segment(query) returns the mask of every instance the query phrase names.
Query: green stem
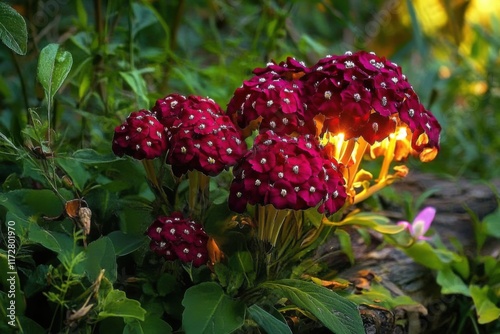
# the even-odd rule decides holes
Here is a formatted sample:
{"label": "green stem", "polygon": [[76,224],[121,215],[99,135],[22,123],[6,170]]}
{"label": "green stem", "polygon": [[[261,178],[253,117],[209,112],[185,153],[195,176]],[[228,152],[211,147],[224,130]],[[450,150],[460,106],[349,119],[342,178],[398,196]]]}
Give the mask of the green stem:
{"label": "green stem", "polygon": [[209,192],[210,178],[206,175],[199,171],[196,170],[188,172],[189,188],[188,204],[190,213],[193,219],[202,222],[206,211],[209,205]]}

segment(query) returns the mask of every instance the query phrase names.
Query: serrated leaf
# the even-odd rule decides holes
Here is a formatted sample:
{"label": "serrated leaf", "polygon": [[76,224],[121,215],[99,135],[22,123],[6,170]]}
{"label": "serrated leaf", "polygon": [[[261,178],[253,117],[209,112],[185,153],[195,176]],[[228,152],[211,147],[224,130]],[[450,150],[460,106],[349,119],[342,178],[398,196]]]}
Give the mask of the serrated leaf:
{"label": "serrated leaf", "polygon": [[146,312],[141,306],[141,305],[137,300],[129,299],[126,296],[125,292],[120,290],[112,290],[107,294],[105,298],[102,302],[102,311],[98,315],[98,319],[101,320],[108,317],[112,317],[133,318],[143,321],[145,316]]}
{"label": "serrated leaf", "polygon": [[1,19],[0,24],[0,40],[9,48],[16,53],[22,55],[26,54],[27,50],[27,42],[28,36],[26,23],[21,15],[8,5],[0,1],[0,15]]}
{"label": "serrated leaf", "polygon": [[213,282],[205,282],[194,286],[186,290],[182,304],[185,308],[182,317],[184,328],[186,334],[223,334],[230,333],[241,327],[244,322],[245,307],[242,303],[232,299],[224,293],[221,287],[217,284]]}
{"label": "serrated leaf", "polygon": [[310,282],[291,279],[277,280],[279,281],[265,282],[260,286],[270,289],[274,293],[284,297],[297,306],[311,313],[325,326],[336,334],[356,334],[364,332],[363,324],[359,313],[355,304],[330,290]]}
{"label": "serrated leaf", "polygon": [[263,329],[268,333],[279,334],[292,334],[291,330],[287,324],[281,321],[260,307],[254,304],[247,308],[248,311],[252,319]]}
{"label": "serrated leaf", "polygon": [[55,94],[66,78],[72,66],[73,60],[70,52],[62,50],[58,44],[49,44],[41,50],[38,63],[37,74],[38,79],[44,89],[47,99],[52,100]]}

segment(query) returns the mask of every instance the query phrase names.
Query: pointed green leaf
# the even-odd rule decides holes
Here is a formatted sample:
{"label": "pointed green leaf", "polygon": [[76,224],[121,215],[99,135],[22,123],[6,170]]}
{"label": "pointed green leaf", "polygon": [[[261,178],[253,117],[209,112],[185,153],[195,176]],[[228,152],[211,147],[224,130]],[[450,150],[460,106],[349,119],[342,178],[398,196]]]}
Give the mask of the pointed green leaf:
{"label": "pointed green leaf", "polygon": [[241,327],[244,322],[245,309],[243,304],[230,298],[229,296],[225,295],[221,287],[217,284],[213,282],[204,282],[188,289],[185,293],[182,304],[185,308],[182,317],[184,328],[186,334],[223,334],[230,333]]}
{"label": "pointed green leaf", "polygon": [[0,1],[0,40],[9,48],[16,53],[22,55],[26,54],[27,50],[27,42],[28,36],[26,23],[21,15],[8,5]]}
{"label": "pointed green leaf", "polygon": [[391,225],[389,219],[381,215],[376,214],[372,213],[362,212],[354,212],[345,217],[342,221],[338,222],[333,222],[326,219],[323,220],[324,223],[331,226],[342,226],[353,225],[368,228],[384,234],[396,234],[402,232],[404,229],[404,227],[399,225]]}
{"label": "pointed green leaf", "polygon": [[326,288],[313,283],[300,280],[288,279],[273,281],[264,283],[260,286],[271,290],[275,293],[288,299],[297,306],[311,313],[329,329],[337,334],[353,334],[364,333],[364,327],[359,313],[355,304],[345,298]]}
{"label": "pointed green leaf", "polygon": [[58,44],[49,44],[41,50],[37,70],[38,79],[44,89],[47,99],[51,100],[66,78],[72,66],[73,61],[71,53],[62,50]]}
{"label": "pointed green leaf", "polygon": [[260,307],[254,304],[247,308],[250,315],[255,322],[263,329],[268,333],[279,334],[292,334],[292,331],[286,323],[281,321]]}
{"label": "pointed green leaf", "polygon": [[127,298],[125,292],[121,290],[112,290],[107,294],[105,298],[102,302],[102,311],[98,315],[99,320],[110,317],[134,318],[143,321],[145,317],[146,311],[142,308],[140,303],[136,300],[130,299]]}
{"label": "pointed green leaf", "polygon": [[143,235],[139,237],[135,235],[126,234],[118,230],[119,231],[114,231],[108,234],[107,236],[112,242],[115,250],[116,256],[123,256],[131,253],[138,249],[145,244],[148,239],[147,236]]}
{"label": "pointed green leaf", "polygon": [[103,237],[90,243],[86,250],[87,256],[85,264],[85,270],[90,281],[95,281],[99,275],[101,270],[105,268],[105,276],[113,283],[117,278],[117,267],[115,251],[112,241],[107,237]]}

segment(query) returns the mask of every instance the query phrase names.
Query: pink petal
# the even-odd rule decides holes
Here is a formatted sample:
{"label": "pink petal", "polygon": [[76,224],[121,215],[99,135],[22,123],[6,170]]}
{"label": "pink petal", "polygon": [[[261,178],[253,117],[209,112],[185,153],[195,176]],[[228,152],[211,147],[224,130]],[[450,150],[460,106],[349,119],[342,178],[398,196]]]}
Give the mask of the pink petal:
{"label": "pink petal", "polygon": [[415,218],[412,224],[413,226],[418,222],[419,222],[423,223],[422,234],[422,236],[427,232],[430,227],[432,222],[434,219],[436,213],[436,209],[433,207],[427,207],[420,211],[419,213]]}

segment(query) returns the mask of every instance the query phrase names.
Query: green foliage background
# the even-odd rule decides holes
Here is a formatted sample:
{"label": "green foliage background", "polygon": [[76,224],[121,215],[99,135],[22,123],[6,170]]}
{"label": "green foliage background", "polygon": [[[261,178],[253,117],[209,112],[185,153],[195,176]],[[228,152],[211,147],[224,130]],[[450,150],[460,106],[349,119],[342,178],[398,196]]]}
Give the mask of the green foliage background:
{"label": "green foliage background", "polygon": [[[40,106],[43,95],[33,76],[39,50],[50,42],[56,42],[73,54],[74,65],[60,95],[55,99],[56,111],[53,117],[61,152],[67,147],[94,148],[101,152],[109,152],[113,127],[132,111],[150,106],[155,99],[173,92],[210,96],[223,106],[227,104],[233,92],[255,67],[262,67],[271,59],[280,61],[291,55],[311,65],[327,54],[362,49],[373,51],[400,64],[424,103],[437,117],[443,126],[442,149],[437,161],[428,165],[415,164],[411,167],[458,176],[489,179],[499,175],[497,154],[500,144],[496,131],[500,122],[496,108],[499,103],[499,48],[500,22],[493,9],[480,11],[482,1],[396,0],[362,2],[358,1],[239,1],[235,0],[173,1],[74,1],[6,1],[24,15],[28,26],[29,38],[26,56],[16,55],[4,47],[0,48],[0,125],[3,133],[9,133],[21,145],[20,129],[28,122],[27,108]],[[14,167],[5,162],[1,178],[6,177]]]}

